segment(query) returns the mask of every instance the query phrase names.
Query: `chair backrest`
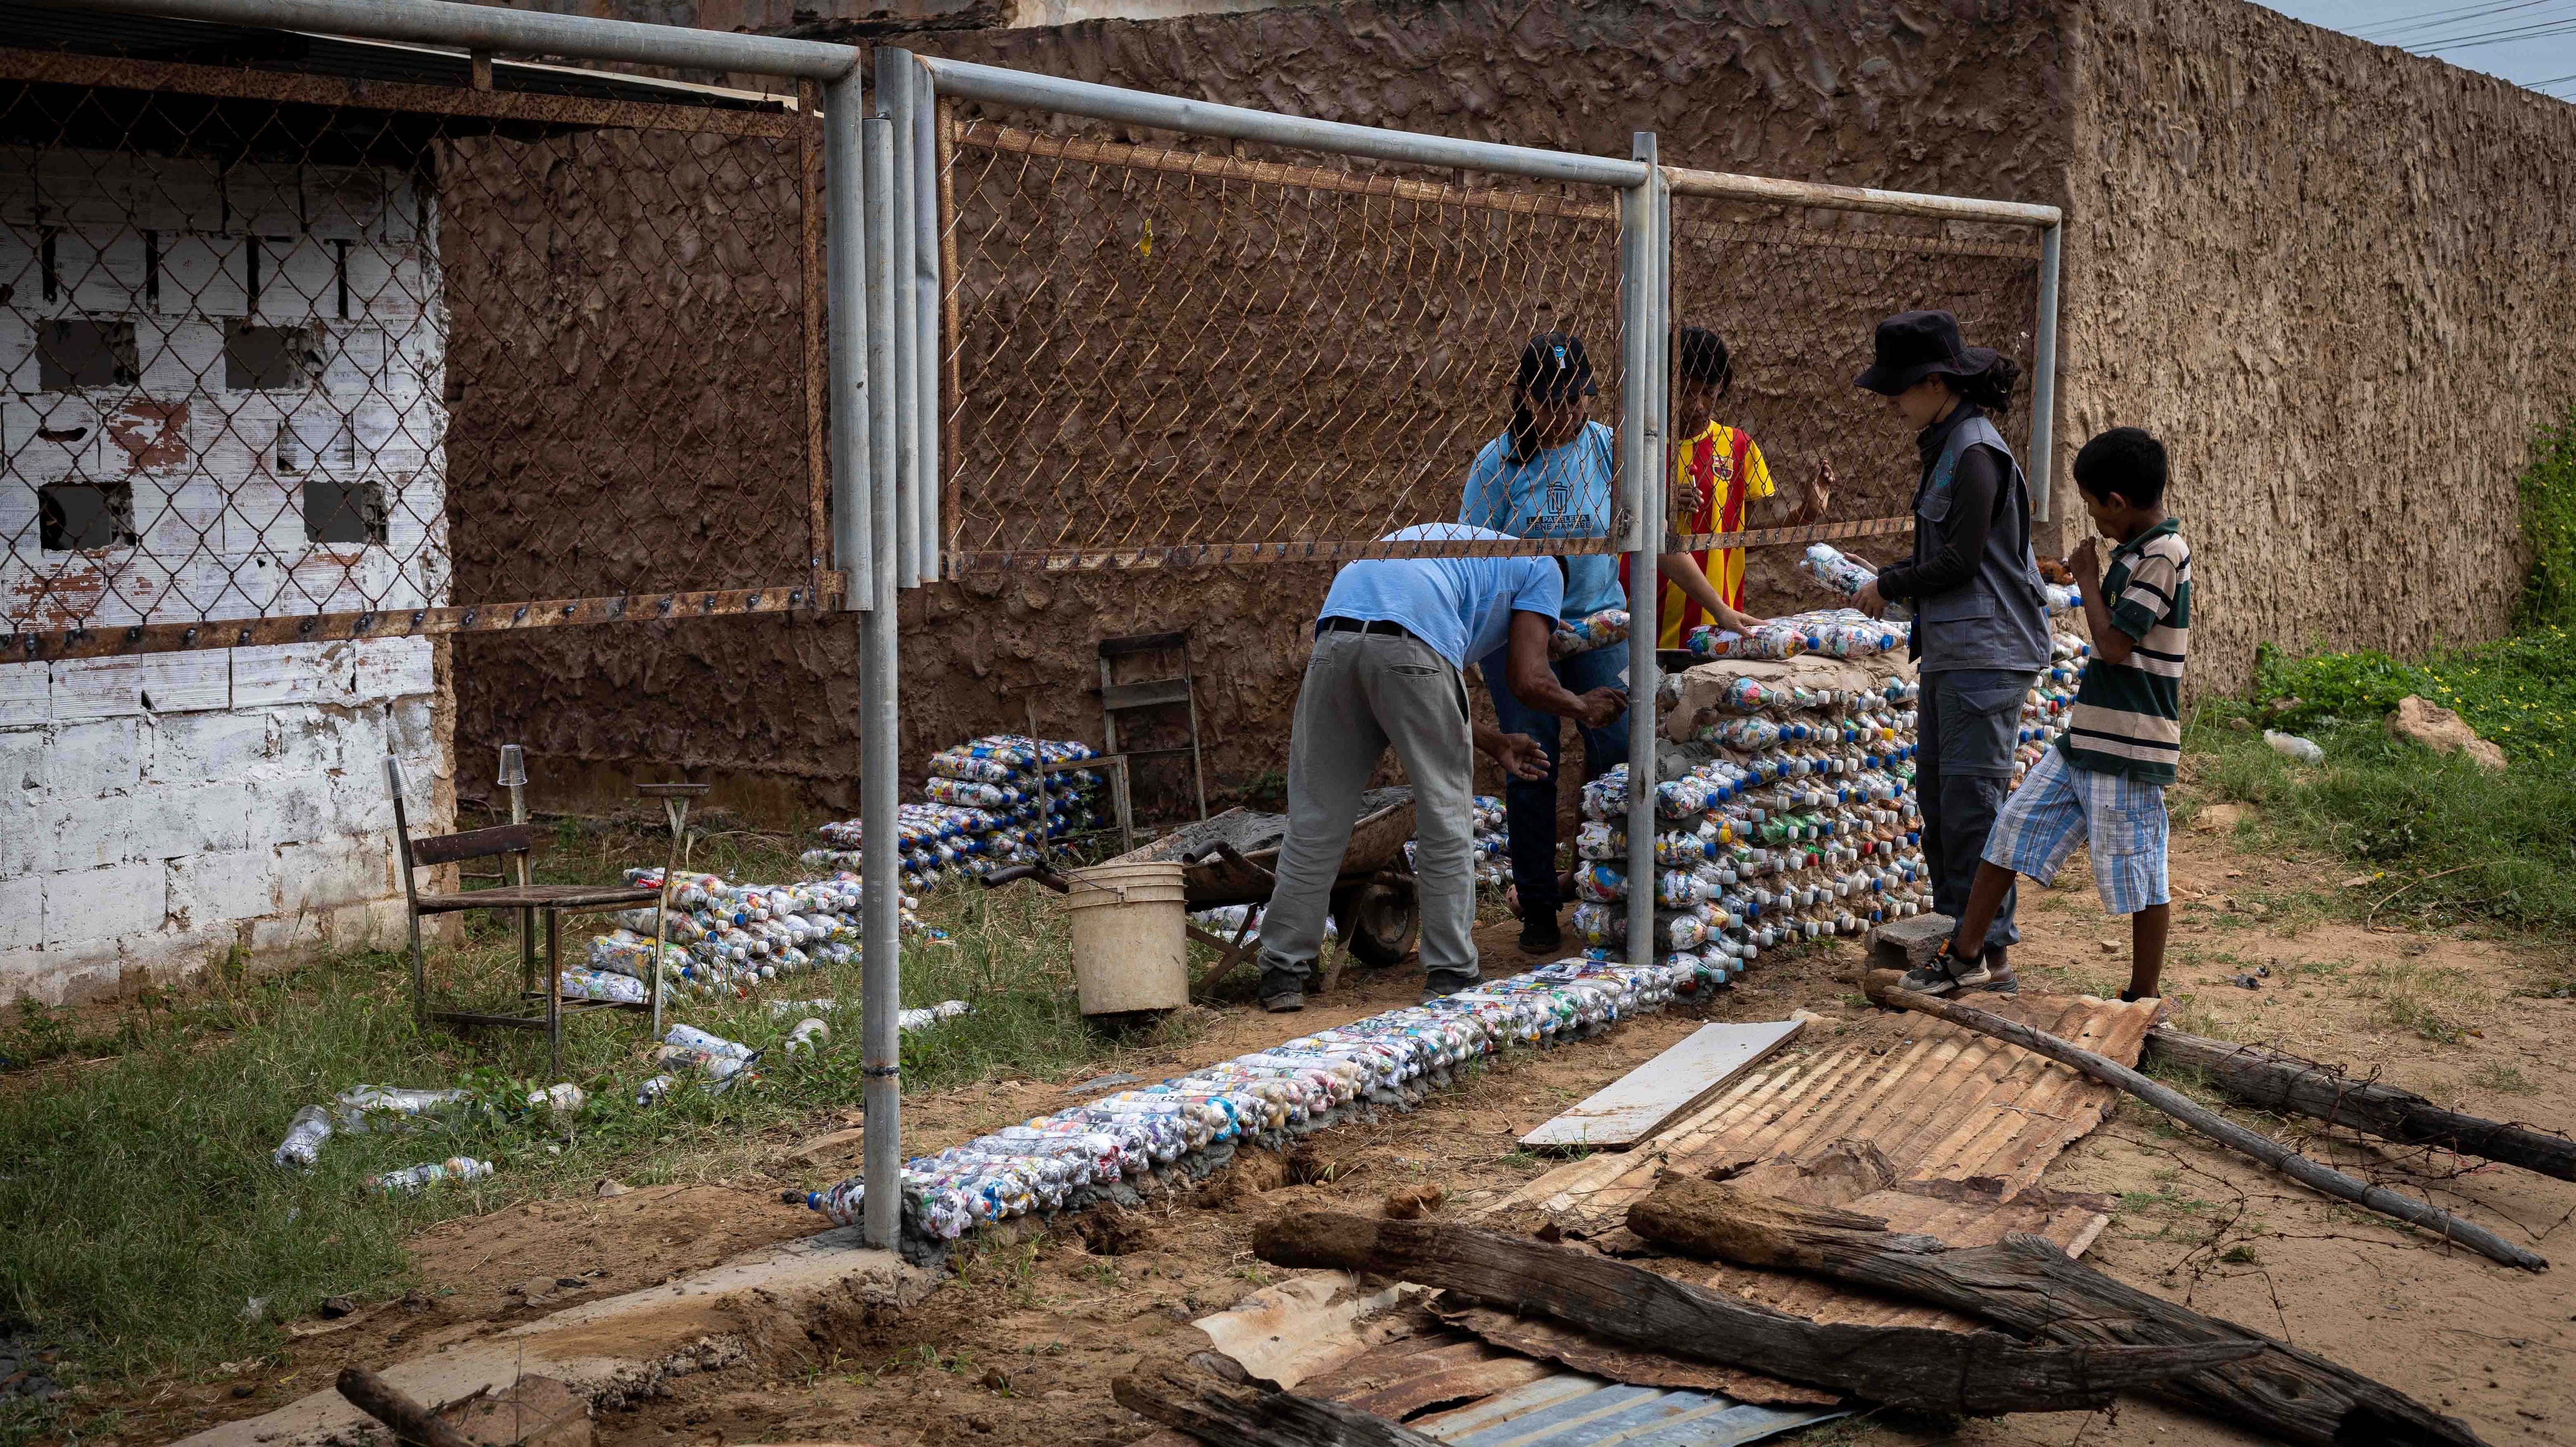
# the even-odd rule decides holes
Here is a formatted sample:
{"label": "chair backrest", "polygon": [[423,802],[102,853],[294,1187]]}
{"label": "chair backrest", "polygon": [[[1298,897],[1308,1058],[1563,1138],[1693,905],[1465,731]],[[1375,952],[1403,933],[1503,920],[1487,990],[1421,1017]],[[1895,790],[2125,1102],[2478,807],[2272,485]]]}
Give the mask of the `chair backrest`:
{"label": "chair backrest", "polygon": [[534,823],[517,823],[419,839],[404,839],[403,844],[410,863],[415,867],[426,867],[530,850],[543,835],[544,827]]}

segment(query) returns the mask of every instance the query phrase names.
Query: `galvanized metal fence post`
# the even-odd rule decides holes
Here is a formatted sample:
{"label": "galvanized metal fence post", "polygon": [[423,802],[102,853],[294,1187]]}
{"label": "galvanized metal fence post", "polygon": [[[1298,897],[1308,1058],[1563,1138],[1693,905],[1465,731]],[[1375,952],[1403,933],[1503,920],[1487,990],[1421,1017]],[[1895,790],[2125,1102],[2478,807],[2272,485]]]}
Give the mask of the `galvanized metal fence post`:
{"label": "galvanized metal fence post", "polygon": [[2048,225],[2042,232],[2035,345],[2031,428],[2026,469],[2027,480],[2034,491],[2034,522],[2051,522],[2053,515],[2052,452],[2057,363],[2060,251],[2063,221]]}
{"label": "galvanized metal fence post", "polygon": [[1660,176],[1653,133],[1636,133],[1633,156],[1647,168],[1644,179],[1623,193],[1621,205],[1622,307],[1623,494],[1629,518],[1628,584],[1630,612],[1628,744],[1628,961],[1634,966],[1655,960],[1655,740],[1658,557],[1664,533],[1661,438],[1664,425],[1657,382],[1667,350],[1663,335]]}
{"label": "galvanized metal fence post", "polygon": [[919,71],[910,52],[882,46],[876,50],[875,112],[889,120],[892,154],[886,235],[892,267],[893,393],[895,416],[896,565],[899,588],[917,587],[920,578],[919,459],[922,440],[917,353],[920,339],[914,282],[916,238],[912,220],[915,157],[913,135],[916,116],[911,96]]}
{"label": "galvanized metal fence post", "polygon": [[[901,887],[898,839],[898,742],[896,604],[899,565],[896,388],[879,383],[869,389],[873,564],[871,606],[863,621],[861,659],[862,747],[863,994],[864,1230],[870,1244],[891,1249],[900,1231],[901,1189],[899,1032]],[[895,170],[892,121],[870,114],[863,119],[867,364],[871,379],[893,379],[896,366]]]}
{"label": "galvanized metal fence post", "polygon": [[942,491],[942,321],[944,302],[940,230],[938,104],[932,77],[914,61],[909,88],[913,114],[911,211],[914,260],[910,283],[915,305],[918,437],[915,488],[919,533],[919,582],[934,582],[940,577],[940,507]]}
{"label": "galvanized metal fence post", "polygon": [[832,566],[844,575],[843,609],[863,612],[873,603],[871,515],[867,487],[871,411],[866,364],[865,261],[861,174],[861,80],[856,70],[825,87],[823,105],[828,305],[827,337],[832,495]]}

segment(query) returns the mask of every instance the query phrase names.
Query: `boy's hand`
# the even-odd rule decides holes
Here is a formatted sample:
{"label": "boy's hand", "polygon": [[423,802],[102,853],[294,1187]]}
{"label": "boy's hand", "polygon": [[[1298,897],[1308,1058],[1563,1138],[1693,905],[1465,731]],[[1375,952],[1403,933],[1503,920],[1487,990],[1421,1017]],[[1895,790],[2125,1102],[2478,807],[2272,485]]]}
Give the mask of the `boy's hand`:
{"label": "boy's hand", "polygon": [[2101,575],[2096,538],[2088,536],[2082,540],[2068,561],[2068,567],[2075,576],[2077,583],[2088,596],[2094,591]]}
{"label": "boy's hand", "polygon": [[1695,481],[1687,481],[1678,485],[1671,494],[1670,504],[1673,509],[1672,516],[1685,521],[1695,519],[1703,503],[1701,491]]}
{"label": "boy's hand", "polygon": [[1825,515],[1830,501],[1830,491],[1837,480],[1829,464],[1820,460],[1815,472],[1806,485],[1804,497],[1793,520],[1793,525],[1815,521]]}

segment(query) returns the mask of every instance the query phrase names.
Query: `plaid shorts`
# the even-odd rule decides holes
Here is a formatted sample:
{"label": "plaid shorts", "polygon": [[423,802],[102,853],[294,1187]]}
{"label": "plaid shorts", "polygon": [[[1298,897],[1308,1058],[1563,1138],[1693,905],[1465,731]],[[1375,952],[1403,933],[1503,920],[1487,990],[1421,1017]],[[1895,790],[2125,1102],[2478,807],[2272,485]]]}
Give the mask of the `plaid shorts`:
{"label": "plaid shorts", "polygon": [[2049,884],[2077,843],[2089,843],[2096,884],[2105,907],[2112,915],[2127,915],[2170,901],[2167,862],[2168,819],[2161,785],[2137,782],[2124,775],[2073,768],[2056,747],[2050,747],[2028,771],[1996,816],[1983,854],[1986,861]]}

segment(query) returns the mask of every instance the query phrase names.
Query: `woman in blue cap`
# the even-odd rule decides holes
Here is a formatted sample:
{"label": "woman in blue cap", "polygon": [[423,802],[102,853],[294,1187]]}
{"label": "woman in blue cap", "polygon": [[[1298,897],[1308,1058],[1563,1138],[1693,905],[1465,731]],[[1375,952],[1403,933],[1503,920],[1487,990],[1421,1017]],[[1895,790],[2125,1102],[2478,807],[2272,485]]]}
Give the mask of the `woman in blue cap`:
{"label": "woman in blue cap", "polygon": [[[1855,385],[1886,397],[1915,434],[1921,472],[1911,505],[1915,520],[1911,558],[1881,571],[1855,602],[1875,617],[1893,600],[1909,601],[1914,614],[1909,647],[1921,677],[1917,790],[1936,909],[1956,920],[1963,913],[1994,818],[2010,788],[2020,716],[2028,691],[2051,657],[2043,581],[2032,549],[2029,486],[1992,418],[2006,408],[2019,373],[2015,363],[1990,349],[1964,345],[1954,316],[1944,311],[1915,311],[1888,318],[1876,327],[1873,365],[1855,377]],[[1946,989],[2017,991],[2006,948],[2018,940],[2012,894],[2006,894],[1977,959],[1951,961]]]}
{"label": "woman in blue cap", "polygon": [[[1583,342],[1572,334],[1551,332],[1531,338],[1522,350],[1511,389],[1512,417],[1506,430],[1480,450],[1467,481],[1459,522],[1527,539],[1601,540],[1608,537],[1617,495],[1618,471],[1614,431],[1588,417],[1589,399],[1598,393]],[[1528,707],[1494,681],[1507,676],[1500,652],[1480,662],[1501,732],[1537,739],[1548,761],[1544,777],[1505,781],[1507,828],[1515,893],[1524,924],[1519,943],[1525,953],[1548,954],[1562,947],[1557,915],[1562,899],[1557,853],[1559,727],[1557,716]],[[1560,616],[1570,621],[1628,604],[1617,555],[1598,553],[1559,558],[1566,572]],[[1627,648],[1601,648],[1555,661],[1556,678],[1570,694],[1623,685]],[[1741,627],[1755,623],[1721,600],[1690,553],[1678,552],[1661,557],[1658,570],[1722,624]],[[1577,723],[1584,746],[1586,782],[1628,759],[1625,713],[1597,726]]]}

